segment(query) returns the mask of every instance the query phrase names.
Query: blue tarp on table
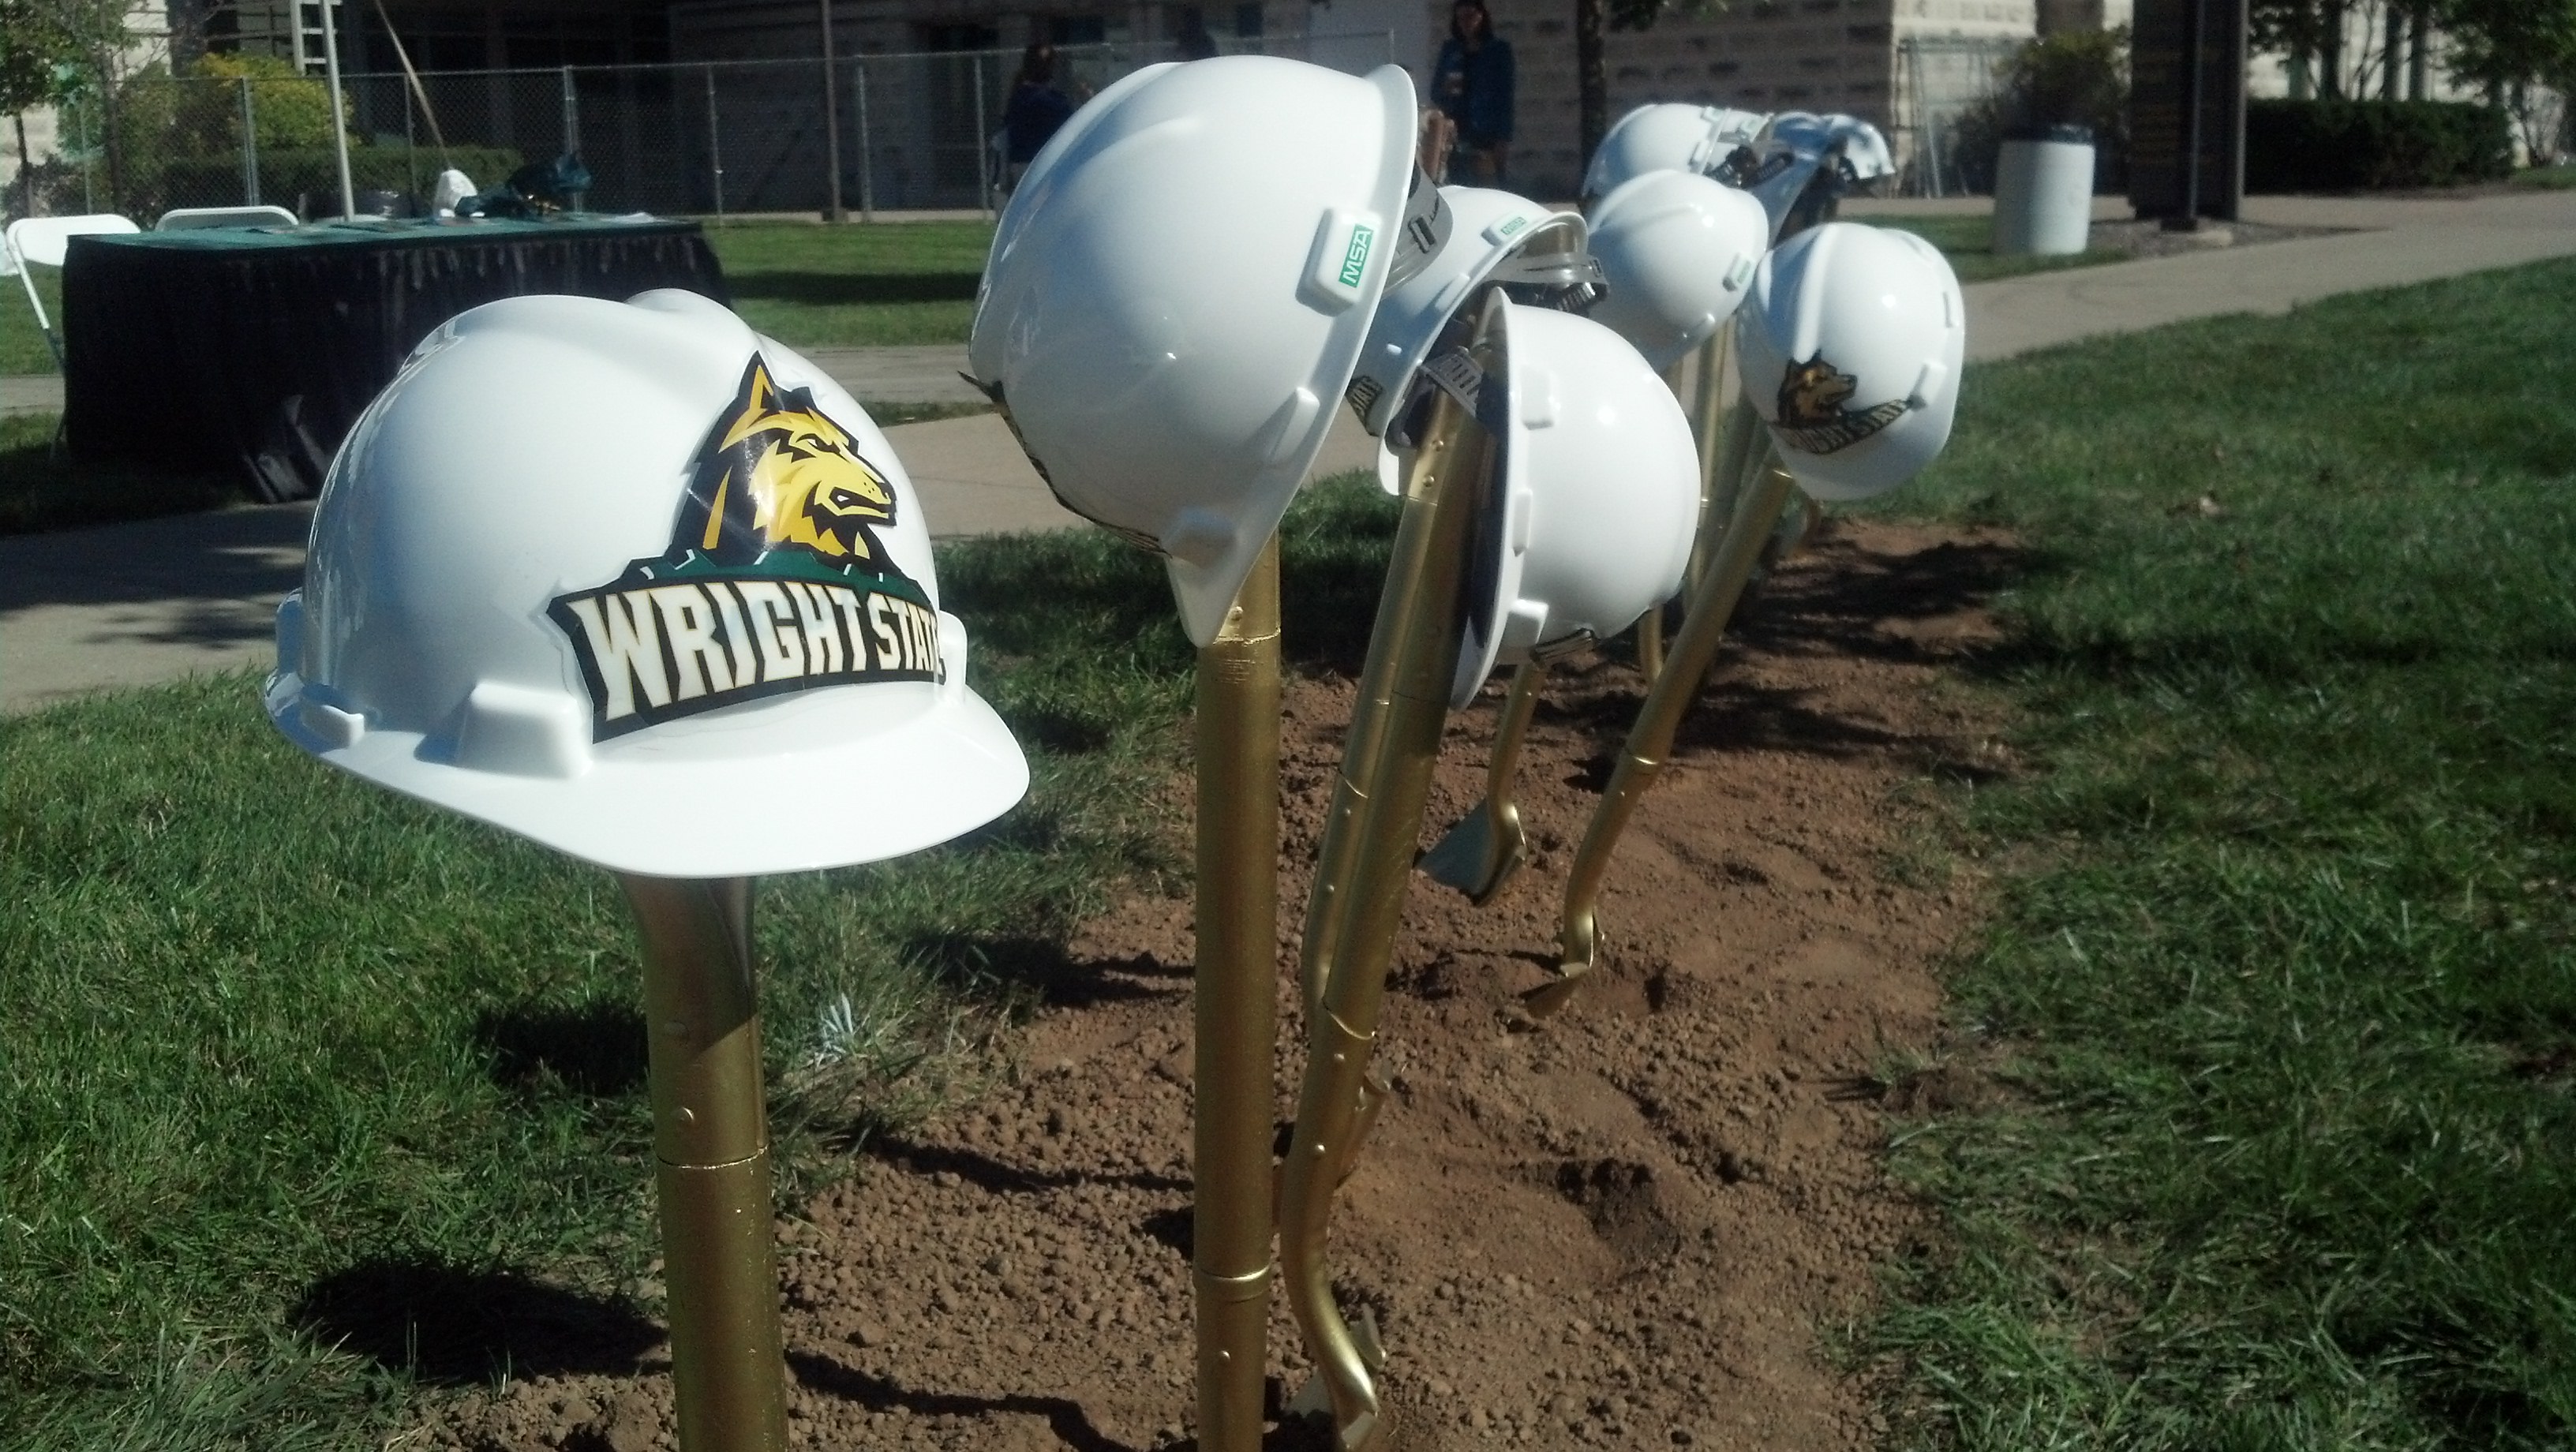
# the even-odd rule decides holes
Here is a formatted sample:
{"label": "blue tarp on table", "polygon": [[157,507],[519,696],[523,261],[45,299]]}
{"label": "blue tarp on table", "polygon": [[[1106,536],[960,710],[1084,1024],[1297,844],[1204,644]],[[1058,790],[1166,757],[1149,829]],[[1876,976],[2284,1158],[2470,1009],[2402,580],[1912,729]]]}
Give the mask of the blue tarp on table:
{"label": "blue tarp on table", "polygon": [[70,449],[81,459],[204,472],[246,468],[264,498],[312,492],[332,450],[417,343],[447,319],[481,303],[521,294],[564,293],[620,299],[657,287],[679,287],[729,302],[719,264],[695,222],[575,217],[537,221],[331,223],[288,229],[214,229],[72,238],[63,275],[66,429]]}

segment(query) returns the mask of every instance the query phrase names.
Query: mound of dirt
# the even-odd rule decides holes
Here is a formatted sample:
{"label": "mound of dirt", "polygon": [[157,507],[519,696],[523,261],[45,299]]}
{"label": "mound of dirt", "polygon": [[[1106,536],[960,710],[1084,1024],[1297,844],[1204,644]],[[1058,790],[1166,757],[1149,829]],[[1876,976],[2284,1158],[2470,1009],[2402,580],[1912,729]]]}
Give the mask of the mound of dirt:
{"label": "mound of dirt", "polygon": [[[1605,661],[1561,669],[1537,715],[1524,762],[1522,805],[1535,860],[1487,910],[1417,876],[1397,950],[1380,1063],[1397,1091],[1341,1201],[1333,1245],[1344,1305],[1373,1314],[1391,1355],[1384,1381],[1402,1449],[1568,1446],[1858,1448],[1877,1438],[1876,1390],[1837,1366],[1825,1338],[1870,1304],[1873,1266],[1920,1232],[1919,1216],[1883,1177],[1879,1069],[1888,1053],[1932,1044],[1941,1002],[1932,966],[1976,910],[1970,874],[1901,871],[1908,780],[2003,769],[1987,706],[1943,678],[1948,663],[1989,636],[1983,602],[2007,568],[2009,543],[1990,536],[1844,521],[1784,568],[1756,600],[1618,855],[1603,905],[1604,963],[1567,1013],[1537,1023],[1520,997],[1547,979],[1565,867],[1643,692],[1633,670]],[[1189,1272],[1190,905],[1141,897],[1085,928],[1070,972],[1025,1034],[1015,1080],[906,1141],[875,1144],[863,1172],[781,1221],[794,1446],[953,1449],[1165,1449],[1184,1440],[1192,1407]],[[640,1452],[669,1443],[666,1351],[627,1376],[549,1376],[447,1401],[419,1431],[421,1444],[492,1452]],[[1347,679],[1295,682],[1286,705],[1279,1116],[1291,1114],[1302,1047],[1292,968],[1305,886],[1353,695]],[[1479,797],[1498,686],[1452,722],[1424,844]],[[1273,1320],[1273,1386],[1292,1394],[1308,1371],[1283,1303]],[[1322,1446],[1310,1424],[1291,1422],[1273,1444]]]}

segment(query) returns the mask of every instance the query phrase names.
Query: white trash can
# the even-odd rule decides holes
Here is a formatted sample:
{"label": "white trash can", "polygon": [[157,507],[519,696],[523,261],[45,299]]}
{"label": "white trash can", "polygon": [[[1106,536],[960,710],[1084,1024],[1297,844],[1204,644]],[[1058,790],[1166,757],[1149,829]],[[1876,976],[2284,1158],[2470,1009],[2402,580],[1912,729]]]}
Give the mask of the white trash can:
{"label": "white trash can", "polygon": [[2002,142],[1997,167],[1992,250],[1997,255],[2065,255],[2082,253],[2088,244],[2096,153],[2088,127],[2064,125],[2013,134]]}

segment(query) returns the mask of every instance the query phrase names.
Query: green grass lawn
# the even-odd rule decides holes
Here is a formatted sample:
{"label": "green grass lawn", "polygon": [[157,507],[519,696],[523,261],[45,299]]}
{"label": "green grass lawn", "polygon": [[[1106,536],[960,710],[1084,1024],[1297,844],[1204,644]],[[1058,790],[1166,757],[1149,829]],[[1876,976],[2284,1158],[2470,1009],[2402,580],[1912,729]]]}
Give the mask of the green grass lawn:
{"label": "green grass lawn", "polygon": [[1919,234],[1945,254],[1963,284],[2046,271],[2126,261],[2127,253],[2094,249],[2072,256],[1996,255],[1992,249],[1992,216],[1983,214],[1967,216],[1872,216],[1855,220]]}
{"label": "green grass lawn", "polygon": [[2518,187],[2549,190],[2556,190],[2576,188],[2576,164],[2561,163],[2553,166],[2525,168],[2517,171],[2511,179],[2511,184]]}
{"label": "green grass lawn", "polygon": [[[969,335],[975,291],[994,230],[989,222],[967,221],[831,226],[796,223],[709,224],[706,233],[723,266],[738,311],[759,330],[798,348],[964,343]],[[1989,218],[1869,218],[1923,235],[1947,252],[1963,282],[2121,260],[2123,254],[2092,251],[2075,258],[1993,257]],[[0,302],[0,373],[52,373],[54,365],[14,279]],[[49,268],[37,274],[49,307],[59,316],[59,273]]]}
{"label": "green grass lawn", "polygon": [[[88,526],[248,503],[252,500],[239,473],[177,474],[86,464],[54,451],[53,438],[58,418],[52,414],[0,418],[0,536]],[[864,407],[881,428],[990,412],[986,404],[864,403]]]}
{"label": "green grass lawn", "polygon": [[[18,277],[0,278],[0,375],[55,374],[56,365],[26,297],[26,283]],[[38,268],[31,275],[50,319],[60,319],[60,269]]]}
{"label": "green grass lawn", "polygon": [[[421,1392],[559,1366],[562,1343],[639,1346],[651,1336],[649,1130],[635,937],[608,875],[325,769],[292,751],[261,719],[251,677],[234,675],[73,703],[0,723],[0,968],[11,1006],[0,1025],[0,1443],[14,1448],[291,1449],[372,1446]],[[897,864],[766,881],[757,905],[775,1125],[781,1132],[785,1204],[847,1164],[851,1139],[909,1119],[991,1066],[987,1031],[1064,982],[1061,941],[1116,888],[1185,891],[1186,851],[1164,816],[1192,664],[1156,560],[1095,530],[944,545],[941,584],[977,642],[972,679],[1012,724],[1036,768],[1031,798],[994,827]],[[1392,505],[1355,475],[1301,502],[1285,534],[1292,618],[1325,623],[1288,639],[1293,659],[1356,652],[1392,528]],[[487,1319],[507,1312],[521,1339],[496,1338]]]}
{"label": "green grass lawn", "polygon": [[738,310],[755,327],[794,347],[962,343],[968,338],[976,289],[994,230],[985,222],[922,222],[834,226],[759,223],[709,226],[706,233],[721,261]]}
{"label": "green grass lawn", "polygon": [[2576,265],[2557,263],[2315,304],[2282,319],[2218,319],[1972,369],[1951,454],[1894,509],[2012,526],[2032,565],[2005,605],[2014,633],[1991,665],[2020,712],[2028,775],[1958,790],[1964,850],[2000,871],[1996,919],[1951,973],[1957,1061],[1995,1084],[1988,1108],[1901,1126],[1895,1166],[1944,1218],[1944,1244],[1904,1267],[1874,1344],[1908,1367],[1904,1444],[1979,1449],[2565,1448],[2576,1435],[2576,723],[2576,336]]}
{"label": "green grass lawn", "polygon": [[[710,224],[705,231],[722,264],[738,309],[755,327],[795,347],[962,343],[968,335],[975,291],[992,235],[992,225],[981,222],[928,222],[838,226],[766,223]],[[0,279],[0,374],[52,373],[55,367],[17,278]],[[59,318],[59,270],[39,269],[35,276],[49,312]]]}
{"label": "green grass lawn", "polygon": [[0,536],[209,509],[249,500],[238,476],[169,474],[87,465],[56,454],[53,443],[58,417],[47,414],[0,418]]}

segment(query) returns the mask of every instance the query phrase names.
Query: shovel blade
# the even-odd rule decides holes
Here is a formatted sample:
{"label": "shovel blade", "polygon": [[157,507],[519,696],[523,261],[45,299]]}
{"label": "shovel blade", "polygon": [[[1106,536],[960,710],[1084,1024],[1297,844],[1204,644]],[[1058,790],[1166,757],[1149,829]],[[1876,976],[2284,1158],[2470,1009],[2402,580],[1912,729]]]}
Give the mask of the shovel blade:
{"label": "shovel blade", "polygon": [[1526,840],[1515,808],[1507,802],[1498,810],[1489,802],[1481,802],[1447,832],[1422,858],[1419,865],[1430,878],[1465,894],[1475,906],[1484,906],[1499,895],[1526,859]]}

